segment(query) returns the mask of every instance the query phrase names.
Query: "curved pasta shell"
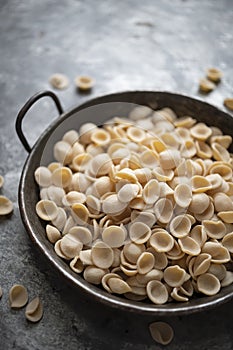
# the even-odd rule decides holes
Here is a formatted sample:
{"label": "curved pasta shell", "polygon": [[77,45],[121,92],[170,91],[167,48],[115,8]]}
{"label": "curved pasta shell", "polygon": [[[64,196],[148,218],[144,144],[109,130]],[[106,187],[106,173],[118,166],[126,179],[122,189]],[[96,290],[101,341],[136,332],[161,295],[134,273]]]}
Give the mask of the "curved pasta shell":
{"label": "curved pasta shell", "polygon": [[106,146],[111,140],[110,134],[105,130],[101,128],[96,128],[91,134],[90,138],[92,142],[96,144],[97,145],[102,146]]}
{"label": "curved pasta shell", "polygon": [[19,284],[16,284],[12,286],[9,292],[9,300],[11,308],[16,309],[23,308],[21,307],[25,306],[28,301],[28,294],[27,290],[24,286]]}
{"label": "curved pasta shell", "polygon": [[158,181],[154,179],[153,179],[149,181],[145,186],[142,193],[142,197],[145,203],[148,204],[154,204],[158,199],[160,195],[160,186]]}
{"label": "curved pasta shell", "polygon": [[132,263],[132,264],[136,264],[137,261],[140,255],[145,251],[145,247],[144,244],[139,244],[132,242],[130,242],[123,247],[123,251],[124,255],[128,261]]}
{"label": "curved pasta shell", "polygon": [[217,136],[213,136],[210,138],[210,142],[211,144],[213,143],[217,143],[219,144],[226,149],[229,147],[232,142],[232,137],[229,135],[215,135]]}
{"label": "curved pasta shell", "polygon": [[174,244],[174,240],[172,236],[166,231],[162,229],[152,234],[149,240],[150,245],[158,252],[160,253],[163,252],[168,252],[172,249]]}
{"label": "curved pasta shell", "polygon": [[178,239],[178,242],[182,251],[187,254],[190,255],[194,256],[200,254],[201,250],[201,249],[198,243],[192,238],[188,236],[183,238]]}
{"label": "curved pasta shell", "polygon": [[91,171],[94,175],[98,177],[101,176],[108,174],[109,174],[110,169],[112,166],[112,161],[108,154],[107,153],[103,153],[96,156],[91,160],[90,167]]}
{"label": "curved pasta shell", "polygon": [[224,237],[226,232],[226,228],[223,222],[219,220],[217,221],[207,220],[203,220],[202,224],[204,229],[206,233],[210,238],[219,239],[223,238]]}
{"label": "curved pasta shell", "polygon": [[30,302],[27,306],[25,311],[25,315],[26,319],[30,321],[31,322],[35,323],[40,321],[43,315],[43,307],[41,302],[38,296],[32,300]]}
{"label": "curved pasta shell", "polygon": [[192,192],[190,186],[186,184],[180,184],[175,188],[174,193],[174,198],[176,202],[180,207],[184,208],[188,207],[191,202],[192,198]]}
{"label": "curved pasta shell", "polygon": [[196,257],[194,261],[193,269],[193,273],[195,277],[196,276],[203,274],[207,272],[210,266],[211,262],[211,258],[212,258],[210,254],[204,253],[202,253]]}
{"label": "curved pasta shell", "polygon": [[190,233],[190,237],[192,238],[202,247],[204,243],[205,243],[207,239],[207,235],[205,230],[203,230],[203,226],[201,225],[197,225],[193,227]]}
{"label": "curved pasta shell", "polygon": [[173,169],[178,166],[181,161],[181,156],[179,151],[174,149],[169,149],[171,150],[165,150],[159,153],[159,160],[161,167],[165,170],[169,170]]}
{"label": "curved pasta shell", "polygon": [[213,142],[211,145],[212,150],[213,154],[213,158],[218,161],[220,161],[229,162],[230,158],[230,155],[228,151],[222,146],[219,143]]}
{"label": "curved pasta shell", "polygon": [[152,270],[153,269],[155,260],[153,254],[148,252],[143,252],[140,256],[137,261],[137,269],[140,274],[145,274]]}
{"label": "curved pasta shell", "polygon": [[233,211],[233,201],[229,196],[224,193],[220,193],[222,192],[218,193],[217,193],[213,196],[215,209],[216,212],[227,211]]}
{"label": "curved pasta shell", "polygon": [[155,322],[150,324],[149,328],[152,338],[158,343],[164,345],[168,345],[172,340],[174,336],[174,334],[173,330],[170,325],[164,322]]}
{"label": "curved pasta shell", "polygon": [[121,202],[126,203],[130,202],[133,199],[137,196],[140,190],[140,187],[136,184],[125,184],[118,192],[118,198]]}
{"label": "curved pasta shell", "polygon": [[210,168],[209,171],[210,174],[218,174],[225,180],[231,180],[232,178],[232,169],[230,165],[228,163],[220,161],[216,161],[218,162],[214,162]]}
{"label": "curved pasta shell", "polygon": [[178,287],[182,285],[185,281],[186,277],[186,271],[179,266],[177,265],[173,265],[175,266],[170,266],[165,269],[164,272],[164,279],[167,284],[172,287]]}
{"label": "curved pasta shell", "polygon": [[147,106],[137,106],[132,109],[128,116],[130,120],[136,121],[142,119],[144,119],[151,114],[153,110]]}
{"label": "curved pasta shell", "polygon": [[106,273],[102,278],[101,282],[104,289],[108,291],[110,294],[111,292],[111,290],[108,284],[108,280],[111,278],[119,278],[117,279],[121,280],[121,278],[118,274],[114,273]]}
{"label": "curved pasta shell", "polygon": [[205,253],[210,254],[212,258],[211,261],[211,262],[220,264],[227,263],[231,258],[229,253],[227,249],[219,243],[211,242],[207,242],[203,245],[202,250],[202,252]]}
{"label": "curved pasta shell", "polygon": [[87,223],[89,216],[89,212],[87,208],[84,204],[78,203],[76,203],[71,206],[71,208],[73,213],[73,217],[77,223],[82,224],[83,224]]}
{"label": "curved pasta shell", "polygon": [[204,294],[209,296],[217,294],[219,291],[221,286],[219,281],[214,275],[207,273],[200,275],[197,279],[197,286],[198,290]]}
{"label": "curved pasta shell", "polygon": [[153,281],[149,281],[146,287],[147,295],[148,297],[154,304],[161,305],[166,303],[168,299],[168,293],[166,288],[162,282],[155,280],[151,280]]}
{"label": "curved pasta shell", "polygon": [[189,300],[187,296],[183,295],[183,294],[180,288],[174,287],[171,293],[172,294],[170,294],[173,299],[180,302],[187,302]]}
{"label": "curved pasta shell", "polygon": [[98,241],[93,245],[91,255],[94,265],[98,266],[97,267],[105,269],[110,267],[112,264],[114,260],[114,254],[112,248],[108,246],[105,242]]}
{"label": "curved pasta shell", "polygon": [[138,182],[142,184],[147,183],[152,177],[152,173],[150,169],[148,168],[139,168],[141,169],[136,169],[134,172],[134,173],[136,177]]}
{"label": "curved pasta shell", "polygon": [[220,219],[226,223],[233,223],[233,212],[232,210],[230,211],[222,211],[217,214]]}
{"label": "curved pasta shell", "polygon": [[57,228],[51,225],[46,225],[46,234],[49,241],[54,244],[55,243],[61,238],[61,234]]}
{"label": "curved pasta shell", "polygon": [[158,181],[171,181],[174,176],[174,174],[173,170],[169,170],[163,169],[160,167],[155,167],[152,171],[153,174]]}
{"label": "curved pasta shell", "polygon": [[173,214],[173,207],[172,203],[169,199],[165,198],[161,198],[155,203],[154,208],[154,212],[156,216],[157,220],[158,220],[162,223],[167,223],[170,221]]}
{"label": "curved pasta shell", "polygon": [[50,170],[47,167],[41,166],[39,167],[38,167],[34,173],[34,176],[36,181],[39,186],[45,187],[49,187],[51,185],[52,181],[52,174]]}
{"label": "curved pasta shell", "polygon": [[175,239],[174,241],[174,245],[172,249],[168,252],[167,253],[167,258],[171,260],[180,260],[185,254],[180,248],[179,244],[178,244]]}
{"label": "curved pasta shell", "polygon": [[208,195],[204,193],[197,193],[193,195],[191,202],[188,209],[189,209],[190,212],[196,214],[200,214],[204,212],[209,206],[210,202],[210,199]]}
{"label": "curved pasta shell", "polygon": [[195,144],[196,148],[196,152],[197,156],[201,158],[202,159],[209,159],[211,158],[213,154],[212,150],[208,144],[202,141],[196,141]]}
{"label": "curved pasta shell", "polygon": [[77,256],[73,258],[70,262],[70,267],[74,272],[78,273],[82,273],[84,269],[84,266],[82,262],[79,257],[80,256]]}
{"label": "curved pasta shell", "polygon": [[63,137],[62,140],[68,143],[72,146],[74,143],[78,141],[79,137],[79,135],[76,130],[70,130],[66,132]]}
{"label": "curved pasta shell", "polygon": [[192,191],[195,193],[200,193],[205,192],[211,189],[211,184],[205,177],[197,175],[196,175],[191,178],[192,185]]}
{"label": "curved pasta shell", "polygon": [[191,229],[191,222],[189,218],[185,215],[179,215],[175,217],[174,217],[170,223],[169,228],[172,235],[177,238],[182,238],[188,235]]}
{"label": "curved pasta shell", "polygon": [[112,194],[103,200],[102,205],[102,209],[105,214],[113,215],[117,215],[121,213],[127,206],[127,203],[124,203],[119,200],[117,194]]}
{"label": "curved pasta shell", "polygon": [[71,145],[67,142],[63,141],[58,141],[54,146],[54,151],[53,149],[54,157],[59,163],[64,164],[68,164],[71,162],[72,158],[72,149]]}
{"label": "curved pasta shell", "polygon": [[71,237],[80,242],[84,245],[89,245],[92,241],[92,234],[90,230],[88,228],[80,226],[75,226],[71,228],[68,233],[70,236]]}
{"label": "curved pasta shell", "polygon": [[55,219],[58,213],[58,209],[57,205],[53,202],[49,200],[40,200],[36,205],[36,212],[38,216],[42,219],[46,221],[50,221]]}
{"label": "curved pasta shell", "polygon": [[104,229],[102,233],[102,238],[105,243],[109,245],[108,246],[112,248],[116,248],[121,247],[124,243],[126,236],[125,230],[119,226],[111,225]]}
{"label": "curved pasta shell", "polygon": [[212,202],[210,202],[208,207],[203,213],[199,214],[195,214],[195,218],[199,221],[202,222],[204,220],[208,220],[212,219],[212,218],[214,214],[214,206]]}
{"label": "curved pasta shell", "polygon": [[[60,249],[62,253],[66,258],[71,259],[75,257],[76,256],[78,256],[83,246],[83,243],[78,240],[68,233],[60,240]],[[59,241],[56,243],[57,244]]]}
{"label": "curved pasta shell", "polygon": [[211,136],[212,132],[211,128],[209,128],[206,124],[202,123],[197,123],[197,124],[193,126],[190,130],[190,132],[193,137],[194,138],[198,140],[202,140],[202,141],[206,140]]}
{"label": "curved pasta shell", "polygon": [[230,253],[233,253],[233,232],[231,232],[227,234],[223,237],[222,241],[222,245],[226,248],[227,248]]}
{"label": "curved pasta shell", "polygon": [[67,187],[71,184],[72,180],[72,171],[67,167],[58,167],[52,174],[52,181],[55,186],[59,187],[63,187],[63,188]]}
{"label": "curved pasta shell", "polygon": [[158,165],[159,165],[159,161],[158,156],[156,152],[152,150],[146,150],[140,154],[140,163],[141,163],[143,167],[149,167],[147,168],[152,169]]}
{"label": "curved pasta shell", "polygon": [[195,156],[195,155],[197,151],[195,143],[191,140],[186,140],[182,146],[181,147],[180,152],[182,157],[189,159]]}
{"label": "curved pasta shell", "polygon": [[141,222],[135,222],[131,224],[129,228],[129,235],[131,240],[136,243],[139,244],[145,243],[150,238],[151,234],[151,230],[149,226]]}
{"label": "curved pasta shell", "polygon": [[86,195],[80,192],[76,191],[71,191],[64,195],[64,196],[62,200],[62,204],[65,206],[71,206],[76,203],[81,203],[81,204],[85,203],[86,199]]}
{"label": "curved pasta shell", "polygon": [[[10,214],[13,210],[13,203],[5,196],[0,195],[0,216],[2,215],[6,215]],[[51,220],[49,219],[49,215],[54,215],[55,213],[55,207],[53,208],[54,212],[53,214],[52,211],[52,204],[48,206],[47,204],[44,205],[41,203],[35,207],[38,215],[43,219],[43,217],[47,217],[47,220]],[[48,213],[46,213],[46,208],[48,209]],[[48,202],[43,202],[46,203]],[[45,199],[44,201],[46,201]],[[43,201],[39,201],[41,202]]]}
{"label": "curved pasta shell", "polygon": [[209,268],[207,272],[212,274],[218,278],[219,280],[220,281],[224,279],[226,275],[226,267],[222,264],[211,263]]}

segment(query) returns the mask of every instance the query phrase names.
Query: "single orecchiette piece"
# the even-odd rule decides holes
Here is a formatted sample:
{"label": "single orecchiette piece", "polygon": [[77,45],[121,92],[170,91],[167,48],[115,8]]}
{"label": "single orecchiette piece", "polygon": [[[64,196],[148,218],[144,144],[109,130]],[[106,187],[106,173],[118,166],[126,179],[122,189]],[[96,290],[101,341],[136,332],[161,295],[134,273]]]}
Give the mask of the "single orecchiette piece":
{"label": "single orecchiette piece", "polygon": [[27,306],[25,312],[26,319],[30,321],[31,322],[35,323],[40,321],[43,315],[43,307],[41,302],[39,298],[40,297],[35,297]]}
{"label": "single orecchiette piece", "polygon": [[154,322],[149,325],[149,329],[152,337],[157,343],[164,345],[168,345],[172,340],[174,336],[174,332],[170,325],[164,322]]}
{"label": "single orecchiette piece", "polygon": [[23,285],[17,284],[13,286],[12,286],[9,292],[9,299],[11,308],[12,308],[16,309],[21,308],[27,304],[28,300],[28,294],[27,290]]}

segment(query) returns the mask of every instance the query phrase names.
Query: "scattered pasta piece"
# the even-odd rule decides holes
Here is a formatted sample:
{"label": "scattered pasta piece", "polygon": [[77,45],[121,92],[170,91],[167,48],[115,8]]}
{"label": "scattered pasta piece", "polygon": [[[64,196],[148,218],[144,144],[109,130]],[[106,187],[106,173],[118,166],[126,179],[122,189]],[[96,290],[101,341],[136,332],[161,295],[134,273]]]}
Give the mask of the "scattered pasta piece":
{"label": "scattered pasta piece", "polygon": [[199,87],[202,92],[208,93],[212,91],[216,88],[216,85],[211,81],[207,79],[203,78],[199,81]]}
{"label": "scattered pasta piece", "polygon": [[27,289],[22,285],[16,284],[10,289],[9,294],[9,299],[11,308],[17,309],[21,308],[27,304],[28,300],[28,294]]}
{"label": "scattered pasta piece", "polygon": [[43,315],[43,306],[38,296],[28,303],[28,304],[25,311],[25,318],[31,322],[35,323],[40,321]]}
{"label": "scattered pasta piece", "polygon": [[13,210],[13,203],[6,197],[2,195],[0,195],[0,216],[6,215],[10,214]]}
{"label": "scattered pasta piece", "polygon": [[4,183],[4,179],[3,176],[0,175],[0,190],[2,188]]}
{"label": "scattered pasta piece", "polygon": [[233,110],[233,98],[225,98],[224,100],[224,104],[228,109]]}
{"label": "scattered pasta piece", "polygon": [[69,80],[64,74],[56,73],[57,74],[53,74],[49,79],[50,84],[55,88],[60,90],[65,89],[67,88],[69,84]]}
{"label": "scattered pasta piece", "polygon": [[85,91],[89,90],[94,86],[95,82],[93,78],[89,76],[79,76],[75,78],[75,84],[78,89]]}
{"label": "scattered pasta piece", "polygon": [[174,332],[171,326],[168,324],[164,322],[154,322],[149,325],[149,327],[150,333],[153,339],[158,343],[162,345],[167,345],[172,341],[174,336]]}
{"label": "scattered pasta piece", "polygon": [[215,68],[209,68],[207,71],[206,75],[208,79],[216,83],[218,83],[221,79],[223,75],[221,71],[219,69]]}

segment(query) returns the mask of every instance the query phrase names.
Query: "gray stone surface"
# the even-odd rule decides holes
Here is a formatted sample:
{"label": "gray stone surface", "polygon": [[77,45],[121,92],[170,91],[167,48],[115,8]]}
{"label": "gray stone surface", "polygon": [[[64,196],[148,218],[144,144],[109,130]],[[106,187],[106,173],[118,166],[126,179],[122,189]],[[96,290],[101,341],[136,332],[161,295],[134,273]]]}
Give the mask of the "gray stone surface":
{"label": "gray stone surface", "polygon": [[[123,313],[97,304],[66,284],[48,264],[31,243],[21,222],[17,201],[17,191],[20,174],[27,155],[17,138],[14,128],[16,114],[24,102],[35,92],[49,88],[48,77],[55,72],[65,73],[71,80],[69,89],[57,92],[66,110],[90,97],[106,93],[130,89],[168,90],[198,96],[224,109],[222,102],[224,97],[233,95],[233,4],[232,0],[210,1],[181,0],[107,1],[4,0],[0,0],[0,172],[5,178],[5,187],[0,191],[14,202],[14,214],[9,218],[0,220],[0,283],[4,292],[0,305],[0,350],[17,349],[27,350],[42,349],[118,349],[151,350],[161,348],[149,337],[148,324],[157,318]],[[221,349],[228,350],[233,349],[233,325],[232,301],[225,305],[205,313],[181,317],[173,317],[168,320],[175,329],[175,339],[168,349]],[[22,283],[27,286],[31,298],[39,294],[44,304],[44,316],[41,322],[34,325],[26,322],[23,311],[11,311],[8,304],[8,291],[14,283]],[[43,99],[28,115],[23,125],[31,145],[56,114],[52,102]],[[216,90],[208,96],[200,96],[197,91],[198,80],[209,66],[219,67],[224,73],[223,81]],[[73,82],[75,75],[88,74],[96,78],[96,85],[91,95],[81,95],[76,92]]]}

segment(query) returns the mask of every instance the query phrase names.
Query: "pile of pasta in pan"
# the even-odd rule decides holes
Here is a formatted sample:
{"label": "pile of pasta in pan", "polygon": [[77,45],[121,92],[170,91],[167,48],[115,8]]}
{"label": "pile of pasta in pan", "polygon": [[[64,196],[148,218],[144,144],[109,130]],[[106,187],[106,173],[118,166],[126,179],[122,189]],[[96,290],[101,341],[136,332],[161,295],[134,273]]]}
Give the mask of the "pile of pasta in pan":
{"label": "pile of pasta in pan", "polygon": [[35,172],[35,179],[40,187],[40,200],[35,207],[39,217],[47,222],[46,233],[58,256],[67,261],[72,269],[90,283],[101,286],[110,293],[119,294],[136,301],[146,300],[156,304],[163,304],[174,301],[179,302],[186,302],[195,295],[214,295],[233,282],[232,262],[233,246],[233,180],[232,176],[233,158],[228,149],[232,141],[231,135],[223,135],[220,129],[202,123],[189,116],[177,117],[172,109],[166,108],[155,111],[145,106],[136,106],[125,119],[117,117],[100,127],[92,123],[83,124],[78,131],[72,130],[65,133],[62,139],[54,145],[54,153],[55,161],[46,166],[40,166]]}

